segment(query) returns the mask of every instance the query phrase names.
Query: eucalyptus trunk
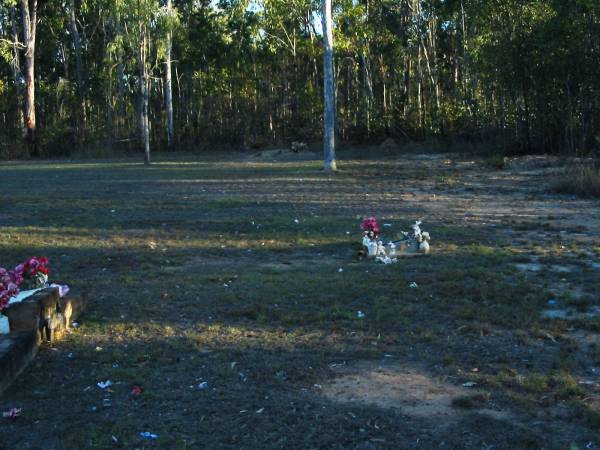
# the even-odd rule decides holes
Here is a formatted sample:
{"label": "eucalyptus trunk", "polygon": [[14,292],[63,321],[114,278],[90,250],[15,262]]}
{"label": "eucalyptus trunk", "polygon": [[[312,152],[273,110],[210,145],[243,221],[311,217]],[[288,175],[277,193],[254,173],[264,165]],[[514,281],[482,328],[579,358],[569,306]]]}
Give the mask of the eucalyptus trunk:
{"label": "eucalyptus trunk", "polygon": [[335,145],[335,106],[333,49],[332,0],[323,0],[323,13],[322,17],[324,48],[324,146],[324,169],[330,171],[336,170]]}
{"label": "eucalyptus trunk", "polygon": [[25,97],[25,123],[26,129],[25,138],[25,142],[31,154],[38,155],[39,151],[37,143],[36,126],[35,95],[35,50],[36,36],[37,14],[37,0],[21,0],[22,12],[23,34],[25,50],[24,60],[25,66],[25,82],[26,86]]}
{"label": "eucalyptus trunk", "polygon": [[138,58],[139,82],[139,117],[140,137],[144,152],[144,164],[150,165],[150,140],[148,104],[149,104],[148,81],[149,80],[146,60],[147,48],[146,24],[140,24],[139,29]]}
{"label": "eucalyptus trunk", "polygon": [[[124,62],[125,56],[121,44],[116,51],[116,64],[118,97],[116,111],[117,109],[116,130],[115,135],[117,139],[124,134],[126,113],[127,115],[126,106],[127,99],[126,97],[127,89],[125,85],[125,77]],[[115,14],[115,28],[116,34],[115,38],[120,38],[123,34],[120,11]]]}
{"label": "eucalyptus trunk", "polygon": [[17,109],[16,107],[18,126],[22,133],[25,137],[25,124],[23,112],[23,89],[22,85],[23,77],[20,66],[19,43],[16,13],[15,8],[10,8],[10,14],[12,27],[13,41],[13,56],[12,65],[17,101]]}
{"label": "eucalyptus trunk", "polygon": [[[170,30],[167,34],[165,68],[165,97],[167,120],[167,143],[169,148],[173,147],[174,139],[173,105],[172,94],[172,75],[171,64],[172,42],[172,34]],[[172,0],[167,0],[167,7],[170,13],[171,12],[172,4]]]}
{"label": "eucalyptus trunk", "polygon": [[69,16],[69,29],[73,42],[73,46],[75,51],[76,73],[77,102],[76,115],[75,119],[77,132],[76,137],[77,142],[80,146],[85,138],[86,117],[85,110],[85,96],[83,82],[83,71],[82,56],[81,41],[76,19],[74,0],[70,0],[68,16]]}

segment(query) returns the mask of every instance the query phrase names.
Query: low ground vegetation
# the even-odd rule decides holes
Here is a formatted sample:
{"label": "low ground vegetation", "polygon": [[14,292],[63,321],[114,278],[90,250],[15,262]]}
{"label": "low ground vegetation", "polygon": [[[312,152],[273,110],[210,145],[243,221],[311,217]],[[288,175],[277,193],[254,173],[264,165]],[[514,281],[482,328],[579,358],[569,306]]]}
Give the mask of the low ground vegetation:
{"label": "low ground vegetation", "polygon": [[[600,214],[597,201],[550,193],[555,167],[544,157],[513,159],[500,171],[482,160],[448,155],[397,155],[363,151],[341,152],[339,173],[325,175],[318,160],[295,160],[292,155],[276,160],[226,155],[162,156],[149,168],[133,160],[71,161],[3,163],[0,253],[7,264],[31,255],[49,256],[55,280],[71,283],[74,292],[86,292],[91,302],[79,329],[58,344],[44,346],[35,362],[0,400],[0,409],[23,408],[23,417],[2,423],[2,448],[95,449],[114,448],[489,448],[559,448],[600,446],[600,317],[592,312],[599,307]],[[452,415],[419,415],[399,398],[397,407],[366,396],[352,402],[352,393],[339,400],[327,387],[348,376],[377,381],[378,366],[387,367],[382,379],[415,379],[428,396],[444,385]],[[361,217],[372,214],[393,226],[383,229],[391,237],[421,218],[432,236],[432,255],[385,266],[358,258]],[[96,382],[112,380],[110,390],[98,389]],[[154,441],[139,437],[145,430],[159,435]],[[564,317],[543,315],[547,312],[566,311]],[[143,388],[140,395],[131,394],[135,386]]]}
{"label": "low ground vegetation", "polygon": [[596,161],[585,161],[576,163],[566,169],[564,175],[559,178],[553,187],[555,192],[559,193],[570,194],[586,197],[600,197],[600,164]]}

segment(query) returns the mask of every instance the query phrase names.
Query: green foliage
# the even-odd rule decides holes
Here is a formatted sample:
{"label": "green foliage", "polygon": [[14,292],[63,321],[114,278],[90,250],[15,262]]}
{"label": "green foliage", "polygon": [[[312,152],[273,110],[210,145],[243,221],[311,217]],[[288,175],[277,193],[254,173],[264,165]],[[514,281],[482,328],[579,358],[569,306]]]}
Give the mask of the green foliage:
{"label": "green foliage", "polygon": [[502,169],[506,168],[507,164],[507,159],[504,155],[495,153],[487,156],[483,161],[484,165],[490,168],[495,169]]}
{"label": "green foliage", "polygon": [[[334,29],[339,140],[380,142],[386,137],[409,139],[456,137],[471,140],[487,139],[505,152],[544,151],[591,152],[600,150],[600,79],[595,72],[600,63],[600,4],[592,0],[502,0],[426,1],[390,0],[370,1],[342,0],[334,2]],[[119,140],[130,140],[137,132],[137,51],[140,33],[148,34],[147,61],[150,78],[150,104],[153,141],[165,140],[164,63],[168,41],[172,36],[172,55],[176,101],[174,105],[176,135],[180,143],[193,145],[207,141],[232,144],[320,139],[323,83],[320,0],[176,0],[170,9],[166,0],[88,0],[75,2],[76,21],[80,29],[83,52],[87,137],[90,145],[106,140],[110,128]],[[40,2],[36,64],[37,80],[52,86],[62,80],[75,81],[75,53],[63,2]],[[8,112],[0,120],[0,135],[11,142],[21,134],[18,121],[19,91],[11,65],[14,59],[12,25],[22,34],[18,2],[5,0],[0,6],[0,77],[3,87],[0,98]],[[67,121],[76,129],[76,83],[72,82],[67,90],[45,91],[38,96],[37,118],[41,133]]]}

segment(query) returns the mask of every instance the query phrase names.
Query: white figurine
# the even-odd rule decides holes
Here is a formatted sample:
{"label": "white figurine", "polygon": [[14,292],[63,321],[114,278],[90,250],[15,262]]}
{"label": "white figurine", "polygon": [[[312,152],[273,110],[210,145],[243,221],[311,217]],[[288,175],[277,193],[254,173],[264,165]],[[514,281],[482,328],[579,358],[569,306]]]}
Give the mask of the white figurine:
{"label": "white figurine", "polygon": [[396,247],[394,243],[393,242],[389,242],[388,245],[388,255],[390,258],[394,258],[396,255]]}
{"label": "white figurine", "polygon": [[428,254],[430,250],[430,246],[429,242],[430,240],[430,236],[428,232],[422,232],[421,235],[421,240],[419,244],[419,251],[425,254]]}
{"label": "white figurine", "polygon": [[369,257],[375,257],[377,256],[378,246],[376,242],[374,241],[370,241],[367,247]]}

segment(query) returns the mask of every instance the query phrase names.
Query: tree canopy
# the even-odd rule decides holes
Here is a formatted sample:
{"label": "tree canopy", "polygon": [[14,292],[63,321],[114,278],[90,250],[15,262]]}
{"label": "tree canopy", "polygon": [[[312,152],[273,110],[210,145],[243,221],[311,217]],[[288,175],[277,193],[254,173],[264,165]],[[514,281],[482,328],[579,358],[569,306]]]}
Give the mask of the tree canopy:
{"label": "tree canopy", "polygon": [[[159,147],[166,147],[169,140],[166,59],[172,67],[172,143],[180,149],[215,144],[252,147],[270,143],[321,139],[323,128],[323,39],[320,2],[312,0],[81,0],[39,1],[37,7],[37,33],[35,63],[37,141],[42,155],[62,155],[79,146],[111,146],[135,150],[142,147],[139,130],[141,78],[146,78],[149,140]],[[333,2],[336,131],[341,142],[374,142],[389,137],[409,139],[444,137],[488,141],[508,151],[590,152],[600,148],[600,3],[592,0],[341,0]],[[25,125],[23,114],[26,56],[22,2],[3,0],[0,4],[0,156],[20,156],[29,150],[22,145]],[[143,45],[143,68],[139,63]]]}

